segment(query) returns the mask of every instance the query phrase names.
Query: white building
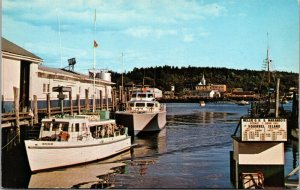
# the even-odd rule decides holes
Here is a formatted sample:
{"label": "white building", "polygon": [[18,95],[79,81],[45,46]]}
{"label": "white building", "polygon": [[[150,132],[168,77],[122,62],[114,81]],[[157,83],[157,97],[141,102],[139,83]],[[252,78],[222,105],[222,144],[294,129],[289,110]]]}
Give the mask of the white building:
{"label": "white building", "polygon": [[198,96],[201,98],[219,98],[221,95],[219,91],[215,90],[210,90],[208,91],[201,91],[197,92]]}
{"label": "white building", "polygon": [[[38,100],[38,109],[46,108],[46,98],[47,94],[50,94],[51,103],[51,107],[58,107],[58,97],[57,99],[58,92],[53,92],[52,87],[62,86],[71,87],[72,91],[71,96],[72,94],[73,105],[77,105],[76,100],[77,94],[79,96],[82,107],[84,107],[84,102],[87,96],[90,101],[92,106],[93,94],[93,79],[87,75],[82,74],[67,70],[47,67],[42,65],[43,60],[39,57],[33,54],[19,46],[3,38],[2,39],[2,52],[1,77],[2,83],[1,87],[2,97],[2,112],[12,112],[14,108],[14,98],[13,87],[19,88],[20,106],[20,111],[28,111],[32,106],[33,96],[36,95]],[[109,80],[105,80],[97,78],[95,81],[95,94],[96,104],[99,105],[100,91],[104,100],[107,97],[109,104],[111,101],[111,87],[114,83]],[[67,97],[65,106],[68,106],[68,93],[64,93]]]}

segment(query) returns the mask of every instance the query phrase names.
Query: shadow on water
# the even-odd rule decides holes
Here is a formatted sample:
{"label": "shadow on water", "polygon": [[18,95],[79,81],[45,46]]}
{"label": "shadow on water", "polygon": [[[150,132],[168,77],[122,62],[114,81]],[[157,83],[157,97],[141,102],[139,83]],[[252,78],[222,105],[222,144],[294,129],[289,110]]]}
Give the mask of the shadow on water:
{"label": "shadow on water", "polygon": [[28,185],[30,178],[31,173],[28,161],[26,155],[25,147],[24,143],[21,143],[21,144],[8,151],[2,151],[1,157],[2,171],[2,187],[7,188],[26,188]]}

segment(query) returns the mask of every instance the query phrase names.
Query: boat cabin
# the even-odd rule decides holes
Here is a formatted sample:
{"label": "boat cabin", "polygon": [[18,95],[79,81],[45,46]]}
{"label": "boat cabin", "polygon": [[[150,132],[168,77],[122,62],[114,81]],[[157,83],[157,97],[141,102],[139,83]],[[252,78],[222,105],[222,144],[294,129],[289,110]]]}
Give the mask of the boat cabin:
{"label": "boat cabin", "polygon": [[115,120],[107,120],[103,121],[97,120],[92,121],[86,118],[77,118],[73,117],[71,118],[57,118],[43,119],[39,138],[40,140],[49,141],[78,141],[89,140],[108,137],[121,135],[125,134],[125,129],[121,127],[116,130]]}
{"label": "boat cabin", "polygon": [[153,101],[155,100],[155,96],[154,93],[150,92],[137,92],[133,93],[131,97],[131,101],[142,100]]}
{"label": "boat cabin", "polygon": [[152,102],[146,101],[129,101],[127,107],[128,111],[135,112],[153,112],[160,111],[162,108],[159,102],[157,101],[150,101]]}

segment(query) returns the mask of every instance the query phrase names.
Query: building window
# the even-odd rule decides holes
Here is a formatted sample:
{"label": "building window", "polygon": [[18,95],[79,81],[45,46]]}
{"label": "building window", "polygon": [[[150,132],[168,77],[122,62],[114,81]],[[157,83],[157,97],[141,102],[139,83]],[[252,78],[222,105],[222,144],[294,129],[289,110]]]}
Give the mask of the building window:
{"label": "building window", "polygon": [[50,91],[50,84],[43,84],[43,93],[49,93]]}

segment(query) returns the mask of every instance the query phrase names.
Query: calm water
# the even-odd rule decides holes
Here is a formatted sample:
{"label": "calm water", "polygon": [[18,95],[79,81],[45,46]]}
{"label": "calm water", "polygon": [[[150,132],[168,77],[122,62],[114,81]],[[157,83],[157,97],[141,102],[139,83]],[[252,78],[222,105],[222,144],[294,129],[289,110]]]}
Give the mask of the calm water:
{"label": "calm water", "polygon": [[[27,180],[17,187],[30,188],[99,188],[99,178],[111,168],[121,168],[115,177],[113,188],[233,188],[230,181],[229,156],[229,152],[232,148],[231,136],[235,130],[240,116],[245,115],[249,107],[232,104],[208,104],[204,107],[200,107],[199,104],[189,103],[171,103],[167,105],[167,119],[168,123],[165,129],[159,133],[144,137],[134,138],[133,143],[138,145],[134,149],[107,160],[92,163],[69,168],[40,173],[28,176],[28,168],[21,171]],[[298,142],[290,143],[286,143],[285,154],[286,161],[285,170],[286,175],[299,163],[298,154]],[[18,183],[18,175],[7,174],[13,176],[15,182]],[[290,109],[290,104],[286,107]]]}

